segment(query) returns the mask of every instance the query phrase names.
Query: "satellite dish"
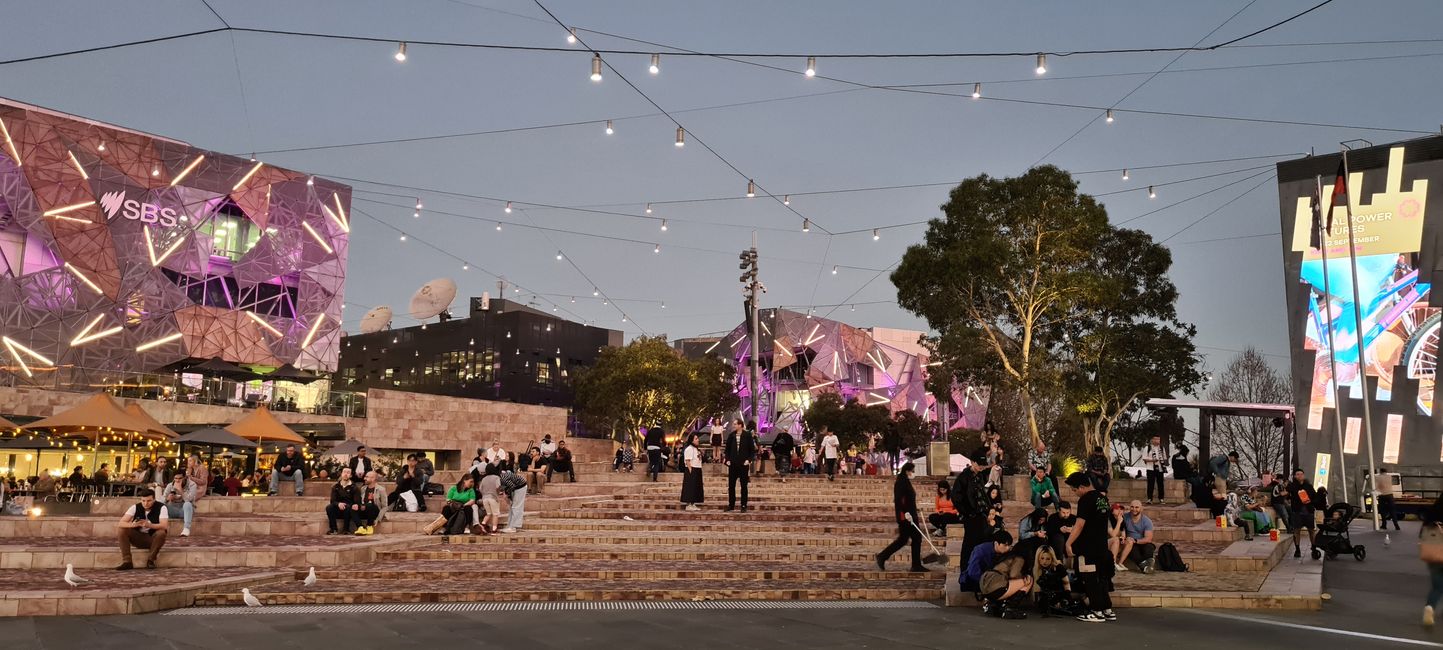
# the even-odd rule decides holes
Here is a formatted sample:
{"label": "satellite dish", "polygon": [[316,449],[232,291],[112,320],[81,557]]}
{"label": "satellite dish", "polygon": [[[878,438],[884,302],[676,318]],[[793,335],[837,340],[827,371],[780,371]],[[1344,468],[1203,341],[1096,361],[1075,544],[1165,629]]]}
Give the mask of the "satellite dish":
{"label": "satellite dish", "polygon": [[439,278],[431,281],[422,286],[413,296],[410,303],[410,316],[418,320],[423,320],[436,316],[449,308],[455,297],[457,289],[454,281],[448,278]]}
{"label": "satellite dish", "polygon": [[388,306],[383,305],[370,309],[363,318],[360,325],[360,329],[362,333],[367,334],[381,331],[390,327],[393,315],[392,309]]}

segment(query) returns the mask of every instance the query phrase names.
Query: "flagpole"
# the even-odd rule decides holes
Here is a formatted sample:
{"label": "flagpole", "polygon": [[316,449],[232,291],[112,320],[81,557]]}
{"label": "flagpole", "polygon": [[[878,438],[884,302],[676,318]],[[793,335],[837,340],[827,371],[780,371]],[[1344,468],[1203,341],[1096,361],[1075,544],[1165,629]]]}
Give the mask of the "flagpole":
{"label": "flagpole", "polygon": [[[1353,303],[1356,330],[1355,341],[1358,357],[1358,375],[1362,394],[1363,416],[1363,427],[1366,439],[1369,466],[1366,475],[1371,477],[1376,470],[1372,429],[1371,411],[1364,341],[1362,306],[1360,302],[1359,284],[1357,268],[1357,254],[1351,208],[1352,192],[1345,192],[1345,211],[1349,243],[1349,260],[1352,283]],[[1347,183],[1349,172],[1347,160],[1347,149],[1342,150],[1343,182]],[[1376,531],[1381,523],[1375,495],[1372,511],[1374,527]],[[1364,485],[1364,494],[1374,494],[1370,485]],[[1330,211],[1334,207],[1330,204]]]}
{"label": "flagpole", "polygon": [[[1338,377],[1335,338],[1332,322],[1333,298],[1330,289],[1330,276],[1328,266],[1328,231],[1324,229],[1323,220],[1319,217],[1314,225],[1320,230],[1319,239],[1323,272],[1323,288],[1327,304],[1327,312],[1324,318],[1331,371],[1332,392],[1335,404],[1334,409],[1335,426],[1338,438],[1338,456],[1344,502],[1348,501],[1348,476],[1346,472],[1344,430],[1341,413],[1342,403]],[[1315,200],[1320,209],[1322,192],[1321,175],[1315,177]]]}

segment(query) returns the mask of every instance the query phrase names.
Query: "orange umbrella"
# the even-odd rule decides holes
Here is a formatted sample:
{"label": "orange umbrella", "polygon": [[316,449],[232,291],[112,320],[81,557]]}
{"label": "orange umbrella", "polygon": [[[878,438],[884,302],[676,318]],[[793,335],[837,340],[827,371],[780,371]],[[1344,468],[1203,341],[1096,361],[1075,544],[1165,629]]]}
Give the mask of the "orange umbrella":
{"label": "orange umbrella", "polygon": [[128,414],[149,425],[152,431],[157,431],[165,434],[171,438],[178,438],[179,434],[174,431],[157,420],[136,403],[132,402],[124,407],[124,411]]}
{"label": "orange umbrella", "polygon": [[264,440],[300,444],[307,444],[306,440],[279,420],[264,406],[259,406],[250,414],[235,423],[228,425],[225,429],[245,439],[257,442]]}
{"label": "orange umbrella", "polygon": [[0,416],[0,431],[9,430],[15,430],[18,434],[19,425],[16,424]]}
{"label": "orange umbrella", "polygon": [[54,436],[79,435],[98,440],[103,435],[114,433],[136,439],[166,441],[177,435],[162,426],[156,428],[150,423],[127,412],[109,394],[97,393],[75,407],[23,427],[30,430],[47,430]]}

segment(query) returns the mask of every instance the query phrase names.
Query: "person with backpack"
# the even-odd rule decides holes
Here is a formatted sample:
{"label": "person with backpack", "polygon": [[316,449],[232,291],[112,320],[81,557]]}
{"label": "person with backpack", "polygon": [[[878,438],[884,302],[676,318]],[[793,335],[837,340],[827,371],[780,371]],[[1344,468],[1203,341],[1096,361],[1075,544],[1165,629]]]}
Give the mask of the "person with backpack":
{"label": "person with backpack", "polygon": [[1190,498],[1196,490],[1197,484],[1196,473],[1189,459],[1189,449],[1184,445],[1178,445],[1177,450],[1172,456],[1170,461],[1172,473],[1175,479],[1183,481],[1187,492],[1184,496]]}
{"label": "person with backpack", "polygon": [[664,430],[660,427],[650,427],[644,436],[643,445],[646,451],[648,460],[648,471],[653,482],[658,481],[658,477],[663,468],[663,449],[665,445]]}
{"label": "person with backpack", "polygon": [[771,450],[775,462],[777,474],[783,483],[787,483],[787,477],[791,469],[791,460],[795,446],[795,441],[790,433],[786,431],[779,431],[776,436],[771,446]]}
{"label": "person with backpack", "polygon": [[991,528],[987,521],[991,506],[987,498],[986,475],[978,471],[979,464],[973,461],[958,474],[952,485],[951,500],[959,513],[964,531],[962,547],[962,557],[970,557],[971,551],[989,538]]}

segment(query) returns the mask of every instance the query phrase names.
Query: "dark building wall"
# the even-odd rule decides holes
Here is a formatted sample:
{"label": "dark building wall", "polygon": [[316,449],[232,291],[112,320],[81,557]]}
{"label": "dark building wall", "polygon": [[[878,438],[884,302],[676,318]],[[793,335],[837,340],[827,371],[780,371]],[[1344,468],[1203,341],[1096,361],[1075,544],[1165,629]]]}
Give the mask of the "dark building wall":
{"label": "dark building wall", "polygon": [[571,382],[577,369],[592,365],[601,349],[620,339],[620,332],[573,323],[505,300],[491,300],[489,310],[472,309],[472,316],[445,322],[350,336],[342,343],[336,386],[348,390],[379,388],[443,395],[565,407],[572,403]]}

